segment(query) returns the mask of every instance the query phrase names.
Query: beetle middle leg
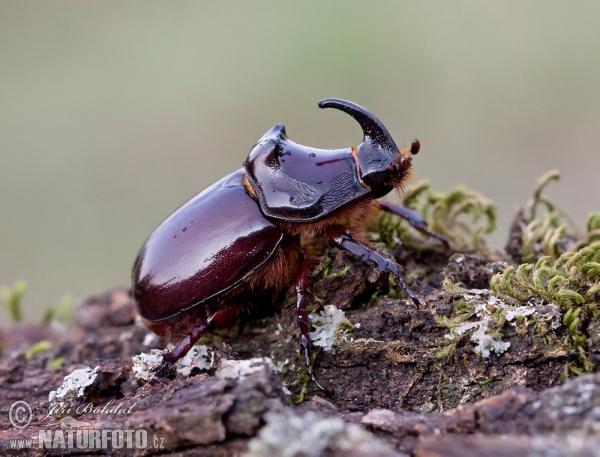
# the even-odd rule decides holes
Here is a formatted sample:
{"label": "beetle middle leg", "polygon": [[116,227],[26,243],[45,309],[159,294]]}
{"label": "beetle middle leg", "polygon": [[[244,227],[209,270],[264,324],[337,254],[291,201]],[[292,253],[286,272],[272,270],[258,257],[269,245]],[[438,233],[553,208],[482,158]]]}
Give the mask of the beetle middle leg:
{"label": "beetle middle leg", "polygon": [[415,211],[401,205],[387,201],[381,200],[377,200],[381,209],[392,214],[398,215],[406,220],[417,230],[424,234],[437,239],[444,244],[448,256],[454,252],[447,239],[441,235],[428,229],[426,221]]}
{"label": "beetle middle leg", "polygon": [[301,346],[306,362],[307,369],[311,379],[319,389],[326,393],[329,391],[323,387],[316,378],[311,365],[310,354],[310,323],[306,306],[305,293],[310,291],[310,263],[304,250],[301,253],[302,258],[295,285],[296,299],[296,312],[301,334]]}
{"label": "beetle middle leg", "polygon": [[389,271],[393,274],[405,293],[410,297],[418,308],[421,304],[418,298],[408,287],[404,282],[400,274],[401,267],[393,261],[385,257],[372,248],[355,239],[351,234],[342,229],[331,229],[328,234],[330,241],[338,247],[348,251],[359,256],[364,260],[370,260],[374,261],[381,272]]}
{"label": "beetle middle leg", "polygon": [[174,364],[180,359],[185,356],[204,334],[211,330],[221,327],[225,327],[234,322],[243,308],[243,304],[236,304],[224,308],[217,311],[204,320],[195,325],[175,347],[175,348],[168,353],[163,355],[163,363],[153,371],[154,373],[153,381],[160,383],[164,382],[168,376]]}

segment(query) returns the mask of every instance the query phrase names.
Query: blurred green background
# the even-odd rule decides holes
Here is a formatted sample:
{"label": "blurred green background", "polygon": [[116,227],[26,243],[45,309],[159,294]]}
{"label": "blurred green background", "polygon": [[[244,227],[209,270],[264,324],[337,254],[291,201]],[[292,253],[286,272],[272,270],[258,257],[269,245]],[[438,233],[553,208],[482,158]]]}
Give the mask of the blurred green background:
{"label": "blurred green background", "polygon": [[460,182],[484,194],[499,205],[499,226],[491,242],[502,247],[515,206],[528,200],[538,177],[549,168],[560,168],[563,179],[547,191],[583,227],[587,212],[599,209],[600,119],[600,2],[527,1],[327,2],[73,1],[0,1],[0,284],[11,284],[20,278],[28,279],[28,290],[24,300],[26,318],[35,319],[66,292],[79,297],[101,292],[112,286],[128,284],[131,265],[145,238],[179,205],[217,179],[239,167],[253,143],[275,123],[284,123],[292,140],[315,147],[344,147],[361,142],[360,128],[348,117],[332,110],[320,111],[315,102],[326,97],[344,97],[367,107],[381,119],[400,145],[419,137],[423,150],[415,159],[416,177],[429,179],[436,190],[447,190]]}

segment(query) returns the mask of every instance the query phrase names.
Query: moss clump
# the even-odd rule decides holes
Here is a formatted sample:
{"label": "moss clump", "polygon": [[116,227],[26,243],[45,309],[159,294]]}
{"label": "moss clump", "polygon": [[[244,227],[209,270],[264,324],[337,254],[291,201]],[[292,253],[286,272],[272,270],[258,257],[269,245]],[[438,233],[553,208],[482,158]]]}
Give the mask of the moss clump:
{"label": "moss clump", "polygon": [[600,289],[600,241],[575,252],[566,252],[553,262],[549,256],[542,257],[534,264],[522,264],[516,268],[512,266],[492,277],[489,289],[467,289],[446,279],[443,285],[447,293],[458,298],[454,303],[455,312],[452,317],[436,316],[436,323],[451,330],[434,355],[438,358],[444,358],[452,355],[457,347],[469,339],[478,346],[474,349],[483,357],[489,357],[489,351],[501,353],[508,349],[510,344],[502,341],[502,329],[509,324],[516,329],[516,334],[531,334],[545,353],[564,352],[568,359],[563,377],[593,371],[595,367],[592,357],[598,350],[598,341],[589,340],[595,332],[600,314],[598,300]]}
{"label": "moss clump", "polygon": [[[496,206],[478,193],[463,187],[457,187],[446,193],[434,192],[428,181],[420,181],[408,189],[402,196],[403,205],[418,212],[428,224],[429,229],[446,237],[451,245],[456,251],[469,252],[477,252],[487,258],[495,257],[483,235],[494,231],[496,224]],[[376,228],[377,238],[389,248],[401,243],[416,249],[422,249],[439,242],[428,239],[409,226],[407,222],[401,223],[399,218],[383,213],[380,217]]]}
{"label": "moss clump", "polygon": [[[582,248],[600,240],[600,212],[591,213],[588,217],[586,228],[586,233],[582,234],[563,211],[550,199],[544,196],[543,192],[550,183],[560,179],[560,172],[553,170],[544,174],[538,181],[532,197],[528,202],[525,209],[519,209],[514,221],[511,236],[507,250],[520,263],[532,263],[547,256],[554,260],[566,252],[577,251]],[[515,242],[518,247],[515,252]]]}
{"label": "moss clump", "polygon": [[22,298],[27,288],[27,283],[23,280],[18,280],[12,287],[6,286],[2,286],[0,289],[0,296],[4,302],[10,317],[14,322],[19,322],[23,320],[21,305]]}
{"label": "moss clump", "polygon": [[74,310],[74,301],[72,296],[67,294],[62,297],[58,305],[49,307],[44,314],[41,321],[46,325],[54,325],[59,328],[66,328],[72,318]]}
{"label": "moss clump", "polygon": [[[451,338],[435,352],[437,357],[446,357],[452,354],[465,335],[470,333],[472,341],[477,332],[471,330],[477,328],[476,324],[487,320],[487,333],[499,332],[508,320],[521,335],[532,330],[532,337],[541,342],[547,352],[561,350],[570,355],[563,376],[593,371],[595,367],[592,356],[598,349],[599,342],[594,337],[600,314],[598,303],[600,296],[600,211],[590,214],[587,221],[585,234],[581,234],[554,202],[544,196],[543,192],[548,184],[559,179],[560,175],[557,171],[549,171],[539,179],[532,197],[524,209],[520,209],[514,222],[507,251],[521,263],[493,276],[490,282],[490,290],[469,290],[448,280],[443,283],[446,292],[460,299],[455,302],[455,312],[453,317],[436,317],[438,324],[451,330]],[[474,322],[473,316],[477,316],[478,321]]]}
{"label": "moss clump", "polygon": [[26,359],[31,359],[44,352],[49,351],[52,347],[51,342],[44,340],[34,344],[27,351],[25,355]]}
{"label": "moss clump", "polygon": [[332,260],[330,257],[326,257],[322,264],[323,272],[323,277],[327,279],[331,279],[343,276],[349,271],[351,265],[345,265],[340,271],[336,272],[332,272],[330,271]]}
{"label": "moss clump", "polygon": [[523,263],[516,268],[510,266],[505,272],[493,275],[490,286],[496,295],[514,303],[522,303],[537,298],[556,304],[564,312],[571,310],[573,305],[577,306],[593,304],[600,289],[600,241],[590,246],[586,246],[575,252],[566,252],[553,262],[551,256],[544,256],[535,263]]}
{"label": "moss clump", "polygon": [[[297,405],[301,404],[304,400],[308,392],[309,385],[311,382],[311,377],[309,372],[306,366],[302,366],[302,367],[295,371],[295,375],[296,379],[301,387],[300,392],[292,394],[290,398],[292,405]],[[314,350],[310,352],[310,365],[314,367],[314,363],[320,352],[321,351]],[[298,356],[299,360],[306,360],[304,357],[303,351],[298,351]]]}
{"label": "moss clump", "polygon": [[587,344],[589,333],[585,331],[588,325],[597,321],[600,315],[598,304],[598,294],[600,290],[600,241],[573,252],[565,252],[553,262],[551,256],[544,256],[534,264],[530,263],[522,264],[516,268],[510,267],[505,272],[494,275],[491,281],[491,288],[498,297],[515,304],[539,301],[556,305],[562,313],[562,325],[567,329],[567,334],[562,341],[563,348],[574,353],[578,360],[579,366],[572,365],[570,371],[576,374],[593,371],[595,365],[590,360],[594,349]]}
{"label": "moss clump", "polygon": [[597,241],[600,241],[600,210],[589,214],[587,219],[586,226],[587,233],[580,239],[577,245],[577,250],[584,246],[592,244]]}
{"label": "moss clump", "polygon": [[[534,261],[542,256],[556,257],[570,248],[566,238],[568,233],[574,230],[565,216],[551,200],[543,196],[543,192],[549,183],[560,180],[560,172],[553,170],[546,173],[538,180],[533,196],[526,205],[526,212],[521,210],[518,216],[525,227],[522,234],[522,260],[526,263]],[[537,218],[538,207],[545,207],[545,212],[542,218]]]}
{"label": "moss clump", "polygon": [[507,320],[512,320],[517,316],[526,316],[533,313],[533,310],[510,307],[505,303],[493,296],[489,289],[479,289],[467,290],[446,280],[444,284],[447,291],[451,290],[453,295],[458,295],[462,298],[454,302],[455,316],[451,318],[440,316],[435,316],[436,322],[442,327],[446,327],[452,331],[444,336],[444,339],[435,354],[436,358],[444,358],[451,355],[459,344],[468,336],[470,341],[476,344],[475,351],[483,358],[489,358],[491,353],[501,354],[508,350],[511,344],[503,341],[501,330]]}

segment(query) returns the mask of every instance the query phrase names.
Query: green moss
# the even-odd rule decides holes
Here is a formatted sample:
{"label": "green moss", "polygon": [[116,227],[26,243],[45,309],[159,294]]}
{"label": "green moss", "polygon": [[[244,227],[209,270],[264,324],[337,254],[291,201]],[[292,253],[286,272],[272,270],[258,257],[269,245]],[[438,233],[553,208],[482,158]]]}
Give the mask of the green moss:
{"label": "green moss", "polygon": [[382,294],[382,290],[378,290],[374,292],[369,299],[367,306],[368,308],[372,308],[376,306],[376,304],[378,297]]}
{"label": "green moss", "polygon": [[488,378],[482,379],[481,380],[475,379],[474,381],[481,386],[485,386],[495,381],[497,379],[493,376]]}
{"label": "green moss", "polygon": [[403,291],[398,287],[398,283],[393,275],[389,275],[388,278],[388,285],[389,287],[387,295],[389,298],[396,299],[401,298],[403,295]]}
{"label": "green moss", "polygon": [[[428,181],[420,181],[405,191],[402,197],[403,205],[418,212],[428,224],[429,229],[446,237],[454,249],[458,251],[475,251],[488,258],[493,254],[483,235],[489,233],[495,229],[496,223],[496,207],[489,201],[477,193],[463,187],[457,187],[446,193],[433,192]],[[406,246],[416,249],[422,249],[429,245],[438,247],[437,242],[426,237],[419,233],[406,222],[401,219],[386,213],[382,213],[375,229],[376,234],[375,239],[390,248],[401,242]]]}
{"label": "green moss", "polygon": [[[296,378],[301,386],[300,392],[291,395],[290,401],[293,405],[297,405],[301,404],[304,400],[307,393],[308,388],[311,378],[308,370],[305,365],[302,368],[298,369],[295,373]],[[320,352],[315,350],[314,350],[310,352],[310,361],[311,367],[314,363]],[[300,360],[305,360],[304,355],[300,350],[298,356]]]}
{"label": "green moss", "polygon": [[558,181],[560,178],[560,173],[556,170],[552,170],[547,172],[539,178],[535,189],[534,190],[534,194],[527,204],[527,209],[529,213],[529,220],[532,221],[536,220],[536,214],[538,206],[543,205],[545,206],[547,211],[551,213],[556,213],[556,205],[550,200],[542,196],[542,192],[549,183],[553,181]]}
{"label": "green moss", "polygon": [[[568,216],[550,199],[544,196],[543,192],[550,183],[560,179],[560,172],[553,170],[546,173],[538,180],[533,196],[528,202],[525,209],[519,212],[519,222],[525,227],[522,236],[522,259],[524,263],[532,263],[545,256],[555,259],[566,252],[579,250],[600,240],[600,212],[590,213],[586,225],[586,233],[582,234],[573,224]],[[542,210],[543,214],[539,215]]]}
{"label": "green moss", "polygon": [[332,259],[328,257],[324,260],[322,264],[323,272],[323,277],[329,279],[344,276],[349,270],[351,266],[349,265],[345,265],[340,271],[332,273],[330,270]]}
{"label": "green moss", "polygon": [[579,306],[594,303],[596,293],[600,290],[600,242],[582,248],[576,252],[566,252],[553,262],[551,256],[545,256],[539,259],[535,264],[529,263],[520,264],[517,268],[510,267],[502,273],[498,273],[492,277],[490,287],[497,296],[514,303],[524,303],[534,298],[543,299],[560,307],[562,311],[567,312],[575,305]]}
{"label": "green moss", "polygon": [[439,375],[437,395],[438,410],[441,411],[451,409],[459,405],[461,396],[461,387],[443,372],[441,368],[439,370]]}
{"label": "green moss", "polygon": [[455,309],[455,316],[451,318],[446,318],[448,317],[438,315],[434,316],[435,319],[439,326],[444,327],[451,329],[456,327],[462,324],[470,319],[475,313],[475,307],[462,300],[456,300],[453,304]]}
{"label": "green moss", "polygon": [[588,245],[600,240],[600,211],[594,212],[588,215],[586,226],[587,233],[584,236],[578,243],[577,248],[578,249],[586,245]]}
{"label": "green moss", "polygon": [[12,287],[4,286],[0,288],[0,295],[5,304],[5,306],[11,319],[15,322],[18,322],[23,320],[21,305],[21,301],[27,287],[27,284],[25,280],[18,280]]}
{"label": "green moss", "polygon": [[44,340],[37,343],[36,343],[29,348],[25,355],[26,359],[31,359],[38,355],[51,349],[51,343],[48,341]]}
{"label": "green moss", "polygon": [[445,346],[444,345],[443,349],[437,350],[433,353],[437,359],[443,359],[448,357],[454,353],[456,349],[456,345],[451,345],[449,344]]}
{"label": "green moss", "polygon": [[445,291],[450,295],[455,296],[469,293],[469,290],[463,287],[462,283],[453,283],[450,279],[446,277],[443,281],[442,286]]}
{"label": "green moss", "polygon": [[548,184],[559,180],[560,174],[556,171],[549,171],[539,179],[532,197],[527,204],[525,211],[520,211],[520,222],[525,225],[522,235],[522,264],[492,276],[490,286],[497,297],[513,305],[537,303],[548,303],[556,305],[562,314],[561,321],[564,336],[557,338],[559,332],[554,332],[543,322],[537,321],[536,333],[551,345],[557,343],[576,360],[568,363],[562,377],[593,371],[595,366],[590,360],[595,349],[588,343],[590,326],[599,318],[598,295],[600,288],[600,212],[593,212],[587,218],[586,233],[581,234],[554,202],[544,196],[543,192]]}
{"label": "green moss", "polygon": [[416,267],[407,275],[404,278],[407,285],[409,286],[414,282],[420,279],[422,279],[423,282],[427,282],[426,273],[427,273],[425,269],[424,268]]}
{"label": "green moss", "polygon": [[488,200],[476,192],[459,186],[446,193],[434,192],[426,180],[409,189],[403,196],[403,205],[418,211],[428,224],[430,230],[445,236],[456,251],[476,251],[485,256],[491,255],[491,250],[482,235],[492,232],[496,226],[496,207]]}
{"label": "green moss", "polygon": [[49,307],[44,313],[42,317],[42,323],[45,325],[50,325],[51,323],[54,319],[56,311],[53,307]]}
{"label": "green moss", "polygon": [[45,366],[49,369],[55,369],[60,367],[66,360],[66,358],[64,357],[58,357],[58,358],[48,361],[47,365]]}
{"label": "green moss", "polygon": [[300,392],[292,394],[290,398],[291,403],[296,406],[300,404],[304,401],[307,391],[307,386],[311,379],[307,369],[300,369],[296,374],[296,379],[300,382],[301,388]]}

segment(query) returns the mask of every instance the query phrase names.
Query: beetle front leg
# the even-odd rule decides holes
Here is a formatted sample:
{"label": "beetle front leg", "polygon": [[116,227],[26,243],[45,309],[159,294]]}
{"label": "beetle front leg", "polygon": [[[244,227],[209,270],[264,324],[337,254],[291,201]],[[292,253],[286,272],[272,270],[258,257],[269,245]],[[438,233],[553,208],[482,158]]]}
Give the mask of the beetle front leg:
{"label": "beetle front leg", "polygon": [[415,211],[404,206],[387,201],[381,200],[377,200],[382,210],[401,217],[408,221],[413,227],[422,233],[437,239],[443,243],[445,247],[447,255],[450,256],[454,251],[445,237],[428,229],[426,221]]}
{"label": "beetle front leg", "polygon": [[306,252],[302,251],[302,262],[296,280],[295,288],[296,296],[296,310],[298,323],[301,334],[301,347],[306,360],[306,365],[311,379],[320,390],[326,393],[330,393],[319,383],[314,374],[310,359],[310,323],[306,306],[305,294],[309,289],[309,280],[310,274],[309,263],[307,260]]}
{"label": "beetle front leg", "polygon": [[380,254],[372,248],[360,242],[352,237],[348,232],[341,230],[331,230],[328,235],[331,242],[339,247],[361,257],[364,261],[369,260],[374,261],[381,272],[389,271],[393,274],[405,293],[410,297],[418,308],[421,304],[417,296],[412,292],[404,282],[400,274],[401,267],[396,263]]}

